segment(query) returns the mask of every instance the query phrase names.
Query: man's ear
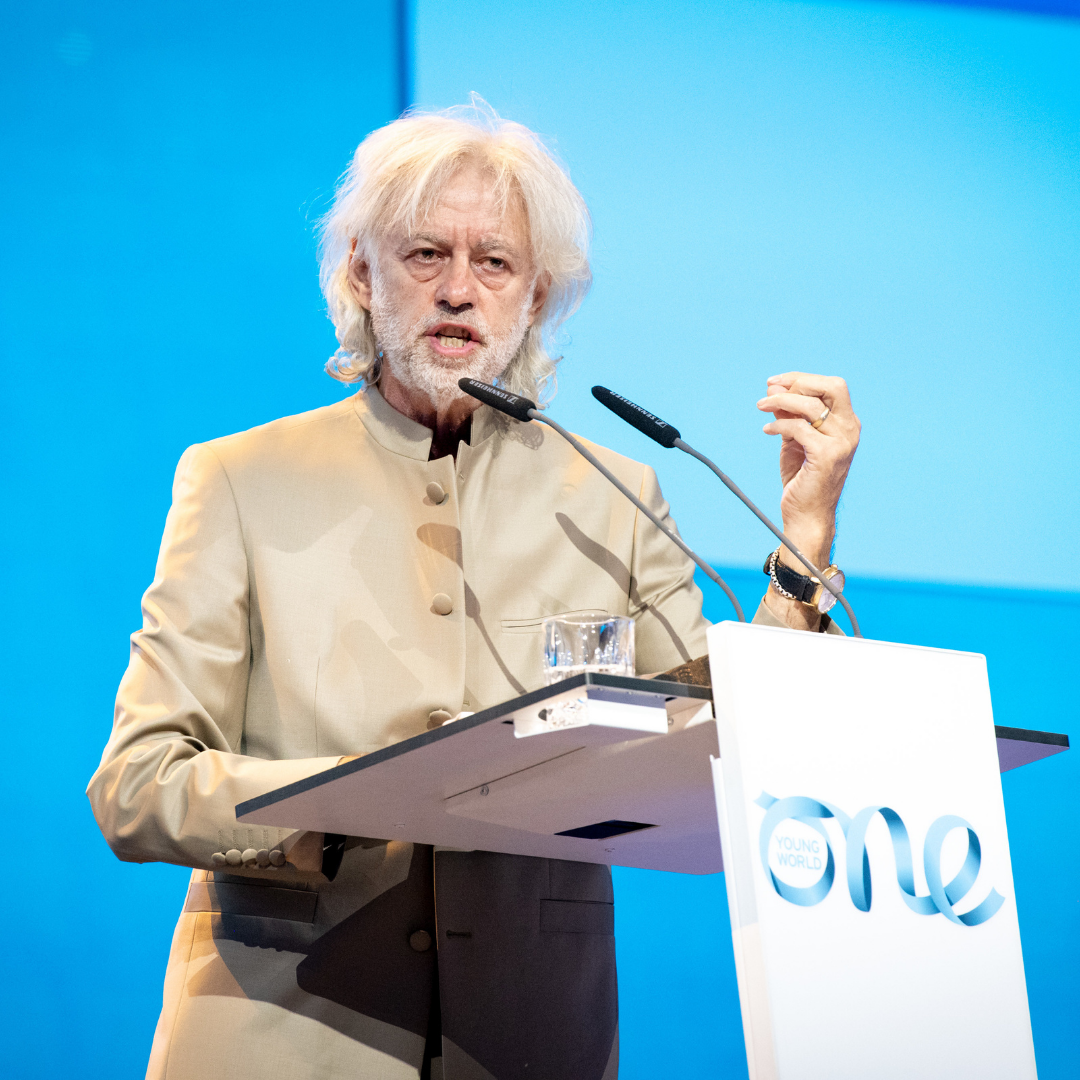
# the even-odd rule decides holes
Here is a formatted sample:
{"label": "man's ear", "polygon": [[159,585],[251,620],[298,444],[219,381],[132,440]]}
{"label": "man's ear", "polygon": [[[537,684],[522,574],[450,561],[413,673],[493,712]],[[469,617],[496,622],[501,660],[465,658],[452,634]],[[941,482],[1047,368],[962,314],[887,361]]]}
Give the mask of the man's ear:
{"label": "man's ear", "polygon": [[546,302],[550,290],[551,282],[550,274],[545,273],[538,276],[533,288],[533,298],[529,310],[529,325],[531,326]]}
{"label": "man's ear", "polygon": [[370,311],[371,303],[371,269],[369,263],[362,258],[356,258],[356,241],[354,240],[351,247],[349,267],[347,273],[347,279],[348,285],[360,306],[366,310]]}

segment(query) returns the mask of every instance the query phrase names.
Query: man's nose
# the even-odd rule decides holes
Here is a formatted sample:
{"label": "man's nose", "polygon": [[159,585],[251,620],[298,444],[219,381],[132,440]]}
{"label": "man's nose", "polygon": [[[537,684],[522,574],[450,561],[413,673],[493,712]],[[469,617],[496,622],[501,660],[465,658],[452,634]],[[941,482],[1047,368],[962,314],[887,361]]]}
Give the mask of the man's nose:
{"label": "man's nose", "polygon": [[450,304],[446,299],[437,301],[436,306],[439,310],[452,315],[459,314],[472,308],[474,304],[466,302],[456,306]]}
{"label": "man's nose", "polygon": [[472,308],[476,299],[475,292],[476,284],[469,258],[463,253],[452,258],[439,284],[435,297],[436,305],[439,309],[453,314],[457,314]]}

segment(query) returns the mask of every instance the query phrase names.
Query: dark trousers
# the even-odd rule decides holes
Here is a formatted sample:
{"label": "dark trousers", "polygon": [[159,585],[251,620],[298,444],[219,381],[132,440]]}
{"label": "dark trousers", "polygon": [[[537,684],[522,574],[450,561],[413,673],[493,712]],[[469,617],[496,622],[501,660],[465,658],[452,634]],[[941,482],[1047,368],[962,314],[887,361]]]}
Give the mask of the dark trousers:
{"label": "dark trousers", "polygon": [[[499,1080],[601,1080],[616,1038],[617,1016],[613,898],[609,869],[597,865],[478,852],[439,851],[416,844],[408,877],[320,937],[296,971],[300,988],[427,1038],[426,1069],[448,1039]],[[427,931],[437,946],[417,951],[416,931]]]}

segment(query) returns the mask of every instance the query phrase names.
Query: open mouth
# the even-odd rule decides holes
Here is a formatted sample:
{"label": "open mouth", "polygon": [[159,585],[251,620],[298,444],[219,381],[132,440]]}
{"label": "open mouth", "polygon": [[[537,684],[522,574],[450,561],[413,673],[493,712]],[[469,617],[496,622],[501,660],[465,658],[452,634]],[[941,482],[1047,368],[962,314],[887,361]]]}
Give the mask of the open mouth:
{"label": "open mouth", "polygon": [[458,324],[442,324],[432,329],[428,334],[443,350],[463,350],[483,344],[474,330],[466,326]]}

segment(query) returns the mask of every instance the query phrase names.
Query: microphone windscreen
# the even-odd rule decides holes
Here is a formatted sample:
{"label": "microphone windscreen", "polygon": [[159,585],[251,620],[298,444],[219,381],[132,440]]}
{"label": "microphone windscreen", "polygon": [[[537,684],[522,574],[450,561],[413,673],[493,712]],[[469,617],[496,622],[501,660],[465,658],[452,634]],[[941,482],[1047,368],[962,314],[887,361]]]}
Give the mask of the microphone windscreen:
{"label": "microphone windscreen", "polygon": [[458,384],[461,390],[485,404],[522,422],[530,422],[529,410],[537,409],[536,404],[528,399],[483,382],[470,378],[461,378]]}
{"label": "microphone windscreen", "polygon": [[680,432],[671,425],[659,419],[636,404],[600,385],[592,387],[592,394],[598,401],[628,423],[666,448],[673,448],[676,439],[681,438]]}

